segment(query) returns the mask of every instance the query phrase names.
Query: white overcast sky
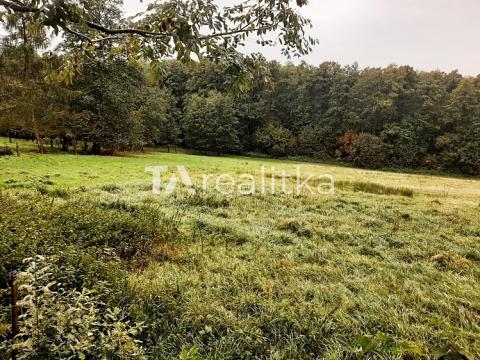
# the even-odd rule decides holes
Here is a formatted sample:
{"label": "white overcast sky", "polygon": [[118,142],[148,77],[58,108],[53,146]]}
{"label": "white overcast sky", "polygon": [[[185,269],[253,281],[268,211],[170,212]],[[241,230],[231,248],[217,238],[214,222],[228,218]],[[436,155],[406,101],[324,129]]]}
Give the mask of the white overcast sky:
{"label": "white overcast sky", "polygon": [[[310,0],[310,4],[300,11],[313,21],[313,26],[309,33],[321,41],[311,54],[304,58],[309,64],[316,65],[324,61],[336,61],[344,65],[358,62],[361,67],[374,66],[385,66],[391,64],[407,64],[421,70],[437,70],[449,71],[457,69],[465,75],[480,75],[480,0]],[[287,61],[276,48],[258,47],[254,40],[246,42],[246,50],[253,52],[261,51],[268,59],[275,59],[283,62]],[[144,9],[146,3],[139,0],[124,0],[126,15],[132,15]],[[217,0],[218,5],[234,2],[233,0]]]}

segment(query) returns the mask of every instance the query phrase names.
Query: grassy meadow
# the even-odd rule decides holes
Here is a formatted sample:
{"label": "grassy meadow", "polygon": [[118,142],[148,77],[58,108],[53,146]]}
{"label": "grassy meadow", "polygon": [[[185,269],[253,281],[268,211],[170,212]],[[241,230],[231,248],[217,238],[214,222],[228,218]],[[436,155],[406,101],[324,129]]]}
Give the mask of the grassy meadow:
{"label": "grassy meadow", "polygon": [[[237,359],[242,358],[298,359],[316,358],[331,359],[436,359],[446,354],[472,359],[480,359],[480,179],[365,170],[339,166],[282,160],[239,157],[211,157],[150,151],[140,154],[111,157],[85,156],[53,152],[43,156],[29,152],[35,148],[32,143],[21,142],[22,156],[0,157],[0,276],[26,256],[81,249],[83,256],[70,258],[74,281],[92,287],[100,279],[116,284],[110,301],[120,302],[129,318],[144,325],[140,338],[152,359],[183,358]],[[270,175],[284,169],[291,176],[299,165],[303,174],[332,175],[336,181],[335,193],[330,195],[286,194],[222,195],[215,191],[213,182],[207,192],[198,191],[193,196],[183,187],[171,195],[153,195],[151,189],[152,176],[144,167],[166,164],[173,175],[176,165],[185,165],[198,190],[204,174],[230,174],[235,177],[247,172],[259,178],[262,165]],[[104,249],[113,249],[115,256],[99,261]],[[0,145],[14,146],[0,137]],[[293,176],[286,181],[294,184]]]}

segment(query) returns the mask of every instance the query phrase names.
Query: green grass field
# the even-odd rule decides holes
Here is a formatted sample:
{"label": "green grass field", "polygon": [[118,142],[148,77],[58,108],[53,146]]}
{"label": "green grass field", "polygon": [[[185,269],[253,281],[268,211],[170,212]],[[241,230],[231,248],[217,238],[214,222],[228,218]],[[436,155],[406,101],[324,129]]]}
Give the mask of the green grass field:
{"label": "green grass field", "polygon": [[[388,359],[417,358],[437,359],[445,353],[462,354],[470,359],[480,358],[480,179],[364,170],[332,165],[240,157],[209,157],[148,151],[144,154],[115,157],[79,156],[55,153],[42,156],[28,152],[35,148],[31,143],[21,142],[22,156],[0,157],[0,233],[15,251],[2,257],[2,261],[18,261],[21,256],[49,250],[48,242],[63,241],[61,245],[84,244],[117,248],[122,244],[123,268],[129,269],[123,291],[131,317],[146,324],[142,339],[155,359],[178,357],[182,349],[196,349],[200,358],[345,359],[376,358]],[[144,168],[152,165],[168,165],[172,174],[176,165],[185,165],[196,185],[201,183],[203,174],[252,174],[258,179],[260,167],[264,165],[268,174],[284,169],[291,175],[299,165],[303,174],[331,174],[337,184],[333,195],[291,194],[221,195],[212,189],[190,196],[184,187],[170,196],[151,194],[151,176]],[[149,244],[147,252],[134,251],[140,238]],[[152,212],[161,214],[160,218],[143,216]],[[8,140],[0,138],[0,147]]]}

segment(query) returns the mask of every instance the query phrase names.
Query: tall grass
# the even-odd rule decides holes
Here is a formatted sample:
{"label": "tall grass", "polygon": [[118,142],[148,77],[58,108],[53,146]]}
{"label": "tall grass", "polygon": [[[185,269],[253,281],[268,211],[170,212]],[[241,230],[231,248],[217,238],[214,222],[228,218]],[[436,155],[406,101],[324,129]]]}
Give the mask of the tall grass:
{"label": "tall grass", "polygon": [[414,191],[411,189],[403,187],[394,187],[380,184],[376,183],[361,181],[349,181],[347,182],[341,181],[335,183],[336,187],[341,189],[350,188],[357,192],[362,192],[381,195],[390,195],[410,197],[414,196]]}

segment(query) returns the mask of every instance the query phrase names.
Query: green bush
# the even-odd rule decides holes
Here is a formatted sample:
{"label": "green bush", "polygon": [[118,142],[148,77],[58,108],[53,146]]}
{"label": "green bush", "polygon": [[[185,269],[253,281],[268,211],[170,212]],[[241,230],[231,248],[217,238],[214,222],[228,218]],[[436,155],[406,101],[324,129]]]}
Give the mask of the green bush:
{"label": "green bush", "polygon": [[257,131],[256,136],[256,142],[260,149],[265,152],[272,155],[277,156],[287,156],[294,147],[294,143],[295,139],[291,132],[287,129],[282,127],[274,126],[276,125],[270,123],[265,126]]}
{"label": "green bush", "polygon": [[3,147],[5,148],[0,148],[0,156],[8,156],[13,155],[13,151],[9,148],[7,147]]}
{"label": "green bush", "polygon": [[349,159],[356,166],[370,168],[379,168],[385,165],[387,150],[381,139],[374,135],[366,133],[360,133],[353,143]]}
{"label": "green bush", "polygon": [[[21,330],[27,332],[16,340],[15,346],[20,352],[18,358],[40,359],[53,358],[86,358],[131,359],[143,358],[144,352],[136,341],[139,327],[125,320],[128,303],[126,260],[147,258],[152,244],[159,244],[178,237],[179,215],[167,216],[160,209],[145,205],[117,206],[106,206],[89,198],[68,199],[64,201],[32,192],[15,196],[0,192],[0,342],[4,345],[0,352],[0,358],[7,357],[12,345],[9,341],[9,287],[7,281],[9,273],[16,272],[21,283],[22,307]],[[34,266],[41,281],[34,286],[30,275]],[[30,289],[35,289],[38,300],[34,301],[35,306],[28,302],[32,295]],[[40,314],[40,323],[34,321],[35,314]],[[38,258],[36,254],[46,254],[46,259]],[[49,270],[42,276],[44,266]],[[129,262],[133,267],[138,261]],[[30,257],[27,264],[22,261]]]}
{"label": "green bush", "polygon": [[0,148],[0,156],[8,156],[13,155],[13,153],[12,149],[9,148],[5,146],[6,147]]}
{"label": "green bush", "polygon": [[147,254],[152,244],[165,242],[178,235],[171,229],[177,225],[177,220],[165,215],[159,209],[149,205],[130,206],[126,207],[93,202],[88,199],[79,199],[56,202],[50,197],[33,194],[25,194],[22,198],[0,193],[0,288],[5,286],[8,272],[21,268],[21,259],[33,256],[38,253],[49,255],[68,248],[77,255],[78,259],[84,258],[83,266],[87,266],[95,276],[95,265],[99,272],[117,256],[121,259],[132,259],[141,257]]}
{"label": "green bush", "polygon": [[234,105],[231,98],[218,92],[210,92],[207,96],[193,95],[188,100],[182,125],[185,135],[185,144],[189,147],[196,150],[209,151],[216,153],[228,153],[240,151],[239,123],[234,110]]}
{"label": "green bush", "polygon": [[[19,335],[13,340],[0,342],[0,354],[8,358],[14,350],[18,359],[41,359],[54,358],[61,359],[65,358],[82,359],[90,358],[119,359],[146,359],[145,353],[136,337],[141,330],[141,326],[124,319],[121,309],[117,308],[111,308],[101,302],[97,292],[101,289],[98,285],[96,293],[85,288],[80,291],[65,287],[62,277],[69,270],[59,266],[54,257],[37,256],[25,260],[27,268],[16,277],[19,293],[18,306],[21,312],[19,319]],[[108,287],[103,287],[103,291],[108,291]]]}
{"label": "green bush", "polygon": [[302,128],[298,136],[298,143],[297,152],[302,155],[312,156],[319,157],[323,159],[329,159],[328,148],[328,144],[334,143],[334,138],[331,133],[330,129],[326,129],[319,126],[309,126]]}

